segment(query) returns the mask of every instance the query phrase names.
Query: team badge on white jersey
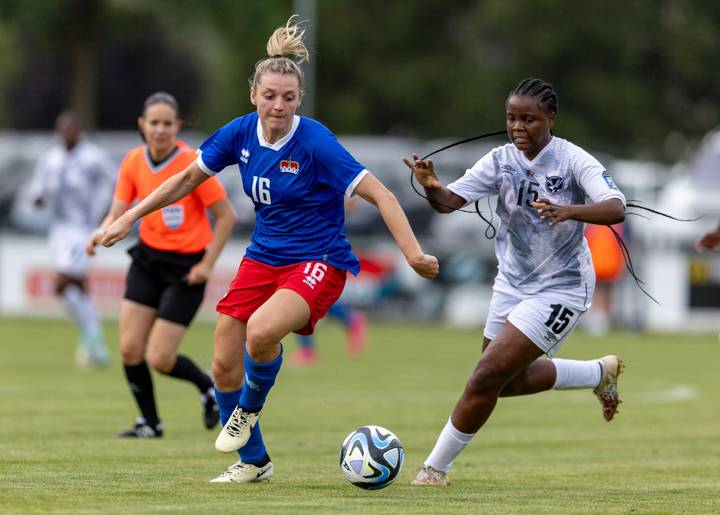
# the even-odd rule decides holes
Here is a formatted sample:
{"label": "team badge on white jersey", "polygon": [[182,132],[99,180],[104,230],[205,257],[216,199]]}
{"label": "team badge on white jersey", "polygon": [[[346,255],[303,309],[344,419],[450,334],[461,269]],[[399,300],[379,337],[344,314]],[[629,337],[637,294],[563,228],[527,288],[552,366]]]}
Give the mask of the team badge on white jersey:
{"label": "team badge on white jersey", "polygon": [[559,176],[546,176],[545,183],[546,190],[550,193],[557,193],[562,191],[564,185],[564,181],[563,177]]}

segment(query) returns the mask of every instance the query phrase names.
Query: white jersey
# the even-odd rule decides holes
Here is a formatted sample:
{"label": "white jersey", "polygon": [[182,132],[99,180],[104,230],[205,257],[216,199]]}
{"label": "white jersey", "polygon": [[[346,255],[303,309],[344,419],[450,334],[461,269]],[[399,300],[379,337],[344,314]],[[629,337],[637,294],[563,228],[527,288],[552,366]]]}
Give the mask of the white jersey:
{"label": "white jersey", "polygon": [[111,197],[116,174],[116,166],[101,148],[91,143],[81,140],[70,152],[61,144],[55,145],[38,160],[29,190],[30,198],[42,198],[49,206],[51,217],[51,228],[57,226],[70,226],[91,229],[96,227],[107,210]]}
{"label": "white jersey", "polygon": [[550,227],[546,220],[541,220],[530,202],[543,198],[560,205],[594,203],[617,197],[625,204],[625,198],[603,166],[586,151],[564,139],[554,137],[531,162],[512,143],[495,148],[481,159],[458,180],[448,185],[448,189],[470,203],[487,196],[498,194],[497,213],[501,221],[497,233],[495,247],[499,271],[513,287],[525,292],[535,292],[547,289],[576,288],[595,281],[590,253],[583,233],[584,223],[576,221],[566,221]]}

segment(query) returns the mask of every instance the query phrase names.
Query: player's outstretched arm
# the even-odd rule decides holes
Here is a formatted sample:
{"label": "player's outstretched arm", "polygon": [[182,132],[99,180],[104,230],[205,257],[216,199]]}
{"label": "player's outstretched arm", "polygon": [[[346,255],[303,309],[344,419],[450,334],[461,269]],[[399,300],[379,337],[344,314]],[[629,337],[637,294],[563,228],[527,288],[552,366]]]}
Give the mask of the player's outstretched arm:
{"label": "player's outstretched arm", "polygon": [[610,225],[624,222],[625,210],[622,200],[614,198],[590,204],[567,205],[553,204],[547,199],[542,198],[531,204],[537,211],[539,217],[544,220],[547,220],[550,226],[566,220],[574,220],[587,223],[602,225]]}
{"label": "player's outstretched arm", "polygon": [[413,154],[413,161],[403,158],[403,161],[410,169],[418,182],[424,188],[427,199],[433,209],[440,213],[450,213],[462,207],[466,202],[463,198],[447,189],[438,179],[434,169],[434,165],[432,160],[421,160],[417,154]]}
{"label": "player's outstretched arm", "polygon": [[368,173],[355,188],[355,193],[378,208],[383,219],[390,232],[403,253],[409,265],[421,276],[427,278],[433,278],[438,274],[439,268],[437,258],[423,252],[412,230],[405,214],[393,193],[388,190],[383,184],[372,175]]}
{"label": "player's outstretched arm", "polygon": [[149,195],[135,206],[127,211],[110,225],[104,232],[100,241],[103,246],[109,247],[126,237],[137,220],[149,213],[171,204],[190,193],[199,185],[210,177],[200,169],[201,168],[194,162],[184,170],[166,180]]}
{"label": "player's outstretched arm", "polygon": [[116,220],[126,212],[129,206],[128,202],[116,199],[113,199],[112,203],[107,215],[104,218],[97,229],[92,234],[86,246],[86,253],[93,257],[96,253],[95,248],[100,242],[105,233],[105,230]]}

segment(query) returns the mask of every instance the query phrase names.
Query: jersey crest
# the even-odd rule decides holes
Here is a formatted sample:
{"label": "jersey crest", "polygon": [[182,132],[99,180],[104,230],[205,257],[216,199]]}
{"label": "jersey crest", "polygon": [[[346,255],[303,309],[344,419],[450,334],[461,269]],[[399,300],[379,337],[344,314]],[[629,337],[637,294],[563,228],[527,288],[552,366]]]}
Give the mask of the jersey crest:
{"label": "jersey crest", "polygon": [[564,181],[563,177],[559,176],[546,176],[545,184],[546,190],[550,193],[557,193],[562,191],[564,185]]}
{"label": "jersey crest", "polygon": [[299,171],[300,164],[296,161],[293,161],[291,156],[289,160],[280,160],[280,169],[281,173],[290,173],[296,175]]}

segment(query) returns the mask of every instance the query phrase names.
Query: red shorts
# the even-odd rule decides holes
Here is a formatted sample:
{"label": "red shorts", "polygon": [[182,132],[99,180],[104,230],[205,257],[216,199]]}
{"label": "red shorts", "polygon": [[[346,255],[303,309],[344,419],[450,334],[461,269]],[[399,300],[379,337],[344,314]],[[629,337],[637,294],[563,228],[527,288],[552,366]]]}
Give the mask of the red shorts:
{"label": "red shorts", "polygon": [[244,257],[235,277],[231,283],[228,291],[218,303],[216,309],[217,311],[247,323],[251,315],[279,289],[289,289],[299,294],[307,303],[310,309],[310,319],[307,325],[295,332],[304,335],[312,334],[316,323],[323,318],[329,309],[339,298],[345,285],[347,272],[336,268],[322,261],[308,261],[286,266],[275,267]]}

